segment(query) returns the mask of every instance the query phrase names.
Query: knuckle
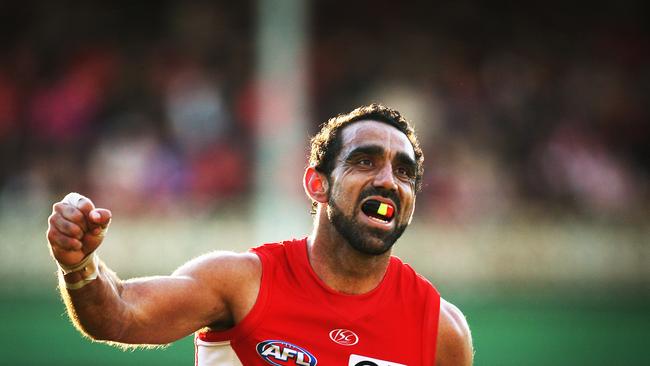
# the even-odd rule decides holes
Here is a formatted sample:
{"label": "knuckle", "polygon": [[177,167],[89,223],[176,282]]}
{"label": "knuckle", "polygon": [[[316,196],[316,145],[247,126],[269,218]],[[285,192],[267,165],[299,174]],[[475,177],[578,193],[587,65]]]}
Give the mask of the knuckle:
{"label": "knuckle", "polygon": [[78,226],[74,224],[67,222],[66,221],[65,226],[63,229],[64,234],[65,234],[68,236],[74,237],[78,236],[79,232]]}
{"label": "knuckle", "polygon": [[65,250],[68,250],[72,248],[73,247],[71,239],[68,237],[62,237],[59,242],[59,247],[60,247]]}
{"label": "knuckle", "polygon": [[80,237],[84,234],[80,227],[79,226],[72,224],[70,226],[70,233],[75,237]]}
{"label": "knuckle", "polygon": [[62,216],[66,219],[72,221],[79,222],[84,219],[83,218],[83,214],[77,209],[73,207],[67,207],[61,212],[61,216]]}
{"label": "knuckle", "polygon": [[79,241],[73,238],[67,238],[67,247],[74,250],[75,249],[80,248],[80,246],[81,246]]}
{"label": "knuckle", "polygon": [[52,221],[52,227],[58,231],[62,231],[65,230],[66,226],[66,221],[62,219],[57,219]]}
{"label": "knuckle", "polygon": [[59,233],[57,231],[53,230],[49,230],[47,234],[48,242],[49,240],[50,244],[54,246],[59,245],[60,239]]}
{"label": "knuckle", "polygon": [[71,217],[72,219],[76,221],[79,221],[84,220],[84,216],[82,212],[77,209],[76,209],[72,212]]}
{"label": "knuckle", "polygon": [[58,222],[58,228],[63,231],[69,231],[70,229],[70,222],[64,219],[63,219]]}
{"label": "knuckle", "polygon": [[53,205],[53,212],[56,212],[60,213],[64,211],[65,209],[69,207],[69,205],[63,202],[58,202]]}

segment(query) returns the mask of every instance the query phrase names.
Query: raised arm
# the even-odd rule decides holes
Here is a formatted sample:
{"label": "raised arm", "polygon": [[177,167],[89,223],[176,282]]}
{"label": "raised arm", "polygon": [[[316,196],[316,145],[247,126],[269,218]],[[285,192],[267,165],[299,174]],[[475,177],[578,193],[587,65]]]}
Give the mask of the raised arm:
{"label": "raised arm", "polygon": [[256,299],[261,273],[261,266],[258,258],[254,254],[214,253],[202,256],[183,265],[171,275],[135,279],[122,281],[105,265],[96,258],[94,252],[101,243],[111,217],[110,211],[96,208],[88,198],[73,193],[53,206],[53,212],[49,219],[47,236],[52,255],[60,267],[60,289],[71,319],[79,330],[93,339],[128,344],[162,344],[172,342],[206,326],[225,329],[231,327],[244,317],[252,307]]}
{"label": "raised arm", "polygon": [[471,334],[469,327],[464,315],[457,307],[441,298],[441,304],[439,325],[437,343],[437,353],[435,366],[472,366],[474,353]]}

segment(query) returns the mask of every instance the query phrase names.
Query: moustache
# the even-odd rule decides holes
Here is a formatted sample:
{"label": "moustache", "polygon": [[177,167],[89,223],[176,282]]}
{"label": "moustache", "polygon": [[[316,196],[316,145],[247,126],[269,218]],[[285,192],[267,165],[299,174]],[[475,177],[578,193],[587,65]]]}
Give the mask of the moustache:
{"label": "moustache", "polygon": [[394,190],[391,190],[383,188],[372,187],[368,187],[361,192],[358,201],[358,205],[366,198],[372,196],[379,196],[390,199],[394,202],[397,212],[401,212],[401,202],[397,194]]}

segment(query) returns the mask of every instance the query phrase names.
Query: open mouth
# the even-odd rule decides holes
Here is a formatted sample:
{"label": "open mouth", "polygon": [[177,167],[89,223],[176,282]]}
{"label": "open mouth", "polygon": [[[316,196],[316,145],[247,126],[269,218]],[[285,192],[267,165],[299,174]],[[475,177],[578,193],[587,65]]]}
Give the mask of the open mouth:
{"label": "open mouth", "polygon": [[389,203],[383,202],[376,200],[371,199],[364,202],[361,207],[361,211],[369,217],[382,223],[390,223],[394,217],[395,213],[395,209],[393,205]]}

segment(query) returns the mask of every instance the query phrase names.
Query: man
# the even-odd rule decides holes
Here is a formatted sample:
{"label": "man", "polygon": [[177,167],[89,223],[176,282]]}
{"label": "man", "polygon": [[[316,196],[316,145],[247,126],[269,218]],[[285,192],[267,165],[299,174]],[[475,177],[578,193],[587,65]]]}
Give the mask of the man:
{"label": "man", "polygon": [[71,318],[79,329],[93,339],[124,344],[162,344],[172,342],[196,331],[197,365],[221,365],[223,344],[230,345],[243,365],[353,365],[357,366],[472,365],[473,352],[470,332],[464,317],[456,307],[442,299],[432,285],[391,254],[392,246],[411,221],[422,176],[422,152],[413,130],[399,112],[380,105],[373,104],[330,119],[312,140],[310,163],[304,174],[304,188],[313,205],[314,227],[308,238],[264,245],[242,254],[220,252],[206,254],[180,267],[172,275],[122,281],[96,257],[95,250],[101,243],[111,218],[110,210],[96,208],[88,198],[73,193],[54,205],[47,235],[52,254],[60,268],[61,291]]}

